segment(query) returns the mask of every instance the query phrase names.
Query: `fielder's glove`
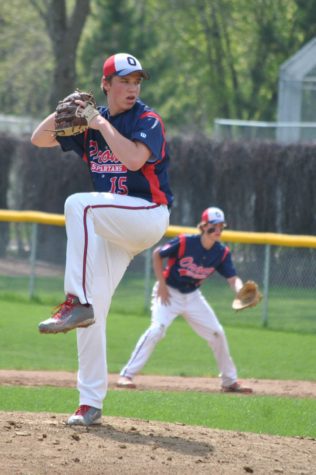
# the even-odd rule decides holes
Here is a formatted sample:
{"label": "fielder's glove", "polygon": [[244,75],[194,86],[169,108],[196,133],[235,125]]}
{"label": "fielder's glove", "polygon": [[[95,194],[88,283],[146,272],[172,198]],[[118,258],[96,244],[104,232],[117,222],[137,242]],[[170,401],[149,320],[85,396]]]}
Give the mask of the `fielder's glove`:
{"label": "fielder's glove", "polygon": [[[79,134],[83,132],[88,128],[89,124],[94,117],[99,114],[98,110],[96,108],[96,102],[92,93],[83,92],[76,88],[76,91],[66,97],[58,103],[55,114],[55,136],[71,136]],[[85,108],[76,103],[77,99],[85,102]]]}
{"label": "fielder's glove", "polygon": [[237,311],[246,309],[247,308],[256,306],[262,299],[262,295],[256,282],[248,280],[239,291],[236,296],[232,303],[232,308]]}

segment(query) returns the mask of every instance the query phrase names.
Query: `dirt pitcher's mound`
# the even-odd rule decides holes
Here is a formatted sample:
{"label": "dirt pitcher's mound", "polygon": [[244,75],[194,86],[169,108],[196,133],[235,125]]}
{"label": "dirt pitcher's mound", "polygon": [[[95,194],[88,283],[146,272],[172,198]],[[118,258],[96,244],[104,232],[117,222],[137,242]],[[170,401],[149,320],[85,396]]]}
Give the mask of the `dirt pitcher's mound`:
{"label": "dirt pitcher's mound", "polygon": [[66,416],[58,414],[6,413],[0,412],[0,427],[1,475],[24,474],[48,475],[83,474],[103,475],[124,474],[149,474],[153,475],[176,474],[183,475],[200,474],[229,475],[251,473],[263,475],[272,474],[285,474],[310,475],[315,474],[316,440],[309,439],[282,437],[216,430],[200,427],[109,417],[103,417],[102,425],[88,428],[80,427],[70,427],[65,424]]}
{"label": "dirt pitcher's mound", "polygon": [[[68,415],[17,413],[0,413],[0,435],[1,475],[33,475],[98,474],[102,475],[123,474],[131,475],[148,474],[154,475],[175,474],[183,475],[200,474],[229,475],[251,473],[262,475],[280,474],[315,475],[316,441],[312,439],[294,438],[215,430],[201,427],[118,418],[104,416],[102,425],[89,428],[70,428],[65,423]],[[170,390],[187,390],[219,392],[219,378],[190,378],[141,375],[134,379],[139,390],[153,389],[165,391]],[[0,375],[0,384],[7,385],[76,387],[76,374],[64,372],[19,371],[1,370]],[[256,394],[264,394],[305,397],[316,397],[316,382],[259,380],[251,380],[243,382],[252,387]],[[114,389],[118,374],[111,374],[109,378],[110,388]]]}

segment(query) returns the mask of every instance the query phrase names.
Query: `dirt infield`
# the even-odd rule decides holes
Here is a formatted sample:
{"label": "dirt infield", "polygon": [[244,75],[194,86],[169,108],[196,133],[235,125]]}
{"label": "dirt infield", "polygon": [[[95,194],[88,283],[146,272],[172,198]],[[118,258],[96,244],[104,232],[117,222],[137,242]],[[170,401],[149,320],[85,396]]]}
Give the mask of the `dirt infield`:
{"label": "dirt infield", "polygon": [[[184,391],[219,392],[219,378],[193,377],[177,377],[140,375],[135,378],[135,382],[138,390]],[[67,372],[55,372],[0,370],[0,385],[45,386],[76,387],[76,374]],[[316,398],[316,381],[263,380],[250,379],[242,382],[243,384],[252,387],[255,393],[259,395],[291,396],[298,397],[309,397]],[[109,374],[109,389],[116,389],[115,384],[118,378],[118,374]]]}
{"label": "dirt infield", "polygon": [[[1,475],[42,475],[89,474],[94,475],[135,474],[175,474],[188,475],[195,474],[228,475],[252,473],[257,474],[312,475],[316,474],[316,440],[308,438],[272,436],[195,427],[182,424],[172,424],[103,416],[102,426],[87,428],[71,428],[65,425],[67,415],[39,413],[0,412],[0,435]],[[139,390],[153,389],[158,390],[186,390],[219,392],[218,379],[145,376],[138,376],[135,381]],[[0,371],[0,385],[51,386],[74,387],[76,378],[75,373]],[[251,380],[243,382],[255,390],[256,394],[310,397],[316,397],[316,382]],[[110,388],[114,389],[117,375],[110,375]],[[252,397],[242,395],[238,397]]]}

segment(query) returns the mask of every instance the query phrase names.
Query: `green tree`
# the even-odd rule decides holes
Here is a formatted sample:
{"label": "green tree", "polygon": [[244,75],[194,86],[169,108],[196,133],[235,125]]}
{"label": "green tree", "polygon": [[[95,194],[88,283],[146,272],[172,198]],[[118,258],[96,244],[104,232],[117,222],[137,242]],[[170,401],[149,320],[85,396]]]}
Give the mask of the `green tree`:
{"label": "green tree", "polygon": [[191,124],[190,126],[207,129],[216,117],[265,120],[275,120],[276,112],[279,69],[282,63],[303,46],[315,29],[315,10],[309,9],[310,15],[303,12],[307,2],[303,0],[222,0],[161,0],[158,7],[156,2],[150,2],[153,9],[162,13],[156,26],[161,33],[151,52],[160,66],[169,63],[170,67],[162,67],[157,89],[162,105],[162,110],[174,126]]}
{"label": "green tree", "polygon": [[90,12],[90,0],[76,0],[71,10],[67,6],[67,0],[30,0],[30,2],[44,22],[52,45],[52,49],[55,63],[49,104],[51,109],[54,109],[58,100],[74,90],[77,76],[76,73],[76,62],[78,46],[84,25]]}
{"label": "green tree", "polygon": [[302,45],[306,43],[315,37],[316,31],[316,0],[295,0],[296,11],[295,20],[293,25],[293,29],[299,32],[299,35]]}
{"label": "green tree", "polygon": [[90,0],[31,0],[27,2],[20,0],[11,0],[9,4],[5,2],[2,6],[0,17],[1,26],[0,37],[1,45],[0,100],[1,108],[4,113],[22,115],[30,114],[34,116],[42,117],[55,107],[58,100],[74,89],[76,81],[76,63],[78,47],[84,25],[90,10]]}
{"label": "green tree", "polygon": [[147,10],[147,4],[146,0],[133,1],[127,0],[94,0],[91,11],[91,15],[81,41],[81,48],[79,57],[80,85],[87,89],[92,88],[96,98],[100,101],[104,101],[104,96],[99,86],[102,73],[102,66],[105,59],[109,56],[118,52],[128,52],[135,55],[142,61],[145,57],[148,46],[148,42],[146,38],[146,34],[148,19],[146,14]]}
{"label": "green tree", "polygon": [[44,30],[42,23],[34,9],[21,0],[13,0],[2,4],[0,16],[1,27],[0,32],[0,45],[1,51],[0,58],[0,101],[2,113],[20,115],[32,115],[36,117],[43,113],[43,106],[46,106],[51,84],[50,77],[53,70],[53,62],[50,42]]}
{"label": "green tree", "polygon": [[136,55],[150,72],[152,80],[145,83],[142,92],[142,98],[162,113],[169,131],[210,130],[215,117],[243,119],[274,120],[276,114],[279,68],[284,62],[314,36],[316,24],[316,0],[206,0],[29,0],[11,0],[10,5],[4,3],[0,16],[1,27],[0,36],[1,43],[0,102],[3,112],[23,115],[28,112],[35,116],[43,116],[55,107],[57,101],[76,87],[93,89],[99,102],[105,99],[99,87],[103,61],[108,55],[120,51],[126,51]]}

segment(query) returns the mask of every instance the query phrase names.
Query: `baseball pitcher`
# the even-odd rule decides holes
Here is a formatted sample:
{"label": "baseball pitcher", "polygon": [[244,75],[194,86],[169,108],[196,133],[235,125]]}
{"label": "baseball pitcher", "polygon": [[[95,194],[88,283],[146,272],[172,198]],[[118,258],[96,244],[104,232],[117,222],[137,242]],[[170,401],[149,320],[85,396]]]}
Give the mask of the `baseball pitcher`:
{"label": "baseball pitcher", "polygon": [[79,365],[77,386],[80,394],[79,409],[67,420],[70,425],[88,425],[100,423],[103,403],[107,390],[106,333],[106,319],[114,292],[134,256],[157,243],[164,234],[169,224],[169,209],[173,200],[168,181],[168,168],[169,158],[163,121],[157,113],[139,99],[142,81],[150,78],[137,58],[130,54],[118,53],[106,59],[103,65],[101,87],[107,99],[107,105],[97,107],[92,94],[76,91],[60,101],[55,112],[48,116],[33,132],[32,143],[39,147],[51,147],[60,146],[63,151],[74,151],[81,156],[89,168],[95,192],[72,194],[65,202],[67,249],[64,287],[66,299],[52,316],[39,324],[39,330],[42,334],[66,332],[77,328],[78,361]]}

